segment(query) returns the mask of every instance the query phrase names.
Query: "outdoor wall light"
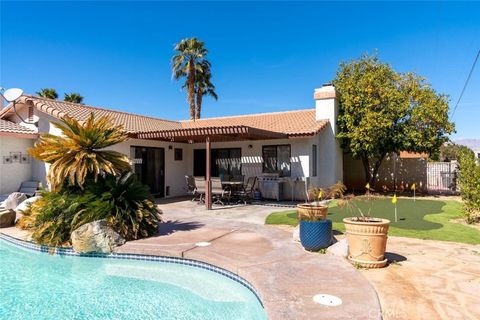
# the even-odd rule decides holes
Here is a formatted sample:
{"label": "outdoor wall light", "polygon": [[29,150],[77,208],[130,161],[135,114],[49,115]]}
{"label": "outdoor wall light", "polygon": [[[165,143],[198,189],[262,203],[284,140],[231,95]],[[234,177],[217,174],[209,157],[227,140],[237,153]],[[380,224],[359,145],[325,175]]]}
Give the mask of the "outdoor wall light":
{"label": "outdoor wall light", "polygon": [[249,149],[252,149],[253,147],[250,143],[248,146]]}
{"label": "outdoor wall light", "polygon": [[170,144],[168,147],[169,150],[172,150],[173,148],[172,144],[171,146]]}

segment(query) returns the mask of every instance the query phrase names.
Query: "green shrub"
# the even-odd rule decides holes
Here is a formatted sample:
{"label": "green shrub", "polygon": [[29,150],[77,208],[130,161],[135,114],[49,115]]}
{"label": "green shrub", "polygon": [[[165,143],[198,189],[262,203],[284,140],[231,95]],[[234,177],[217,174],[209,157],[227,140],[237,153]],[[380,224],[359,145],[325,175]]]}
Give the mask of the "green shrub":
{"label": "green shrub", "polygon": [[109,225],[127,240],[137,239],[150,236],[156,233],[158,224],[161,220],[160,214],[147,187],[138,182],[133,173],[125,173],[117,177],[110,175],[100,178],[96,182],[92,179],[87,180],[83,189],[76,187],[67,187],[58,192],[43,192],[41,199],[31,205],[19,223],[20,228],[32,231],[32,239],[41,244],[56,246],[69,244],[72,231],[87,223],[103,219],[107,220]]}
{"label": "green shrub", "polygon": [[465,216],[468,223],[472,223],[480,221],[480,166],[476,163],[474,155],[472,152],[463,151],[460,155],[459,160],[459,166],[458,181],[460,189],[460,193],[464,204],[463,207]]}

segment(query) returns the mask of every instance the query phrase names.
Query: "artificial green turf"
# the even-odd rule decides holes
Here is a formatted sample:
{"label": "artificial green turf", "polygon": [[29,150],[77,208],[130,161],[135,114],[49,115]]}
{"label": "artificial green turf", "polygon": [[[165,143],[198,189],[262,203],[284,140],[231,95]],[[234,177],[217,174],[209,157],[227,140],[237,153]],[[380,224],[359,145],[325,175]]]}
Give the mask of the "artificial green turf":
{"label": "artificial green turf", "polygon": [[[389,219],[390,223],[389,235],[426,239],[452,241],[473,244],[480,244],[480,230],[470,226],[454,222],[452,220],[462,218],[461,207],[461,203],[450,200],[428,200],[418,199],[414,202],[412,198],[404,199],[398,199],[397,205],[398,221],[395,223],[394,212],[394,206],[391,202],[391,198],[382,198],[373,200],[371,213],[373,217],[379,217]],[[290,211],[274,212],[266,218],[266,224],[283,224],[295,226],[298,224],[297,214],[296,210],[288,210]],[[332,202],[329,208],[328,218],[332,220],[334,230],[344,232],[343,218],[352,216],[352,213]],[[358,206],[367,211],[370,204],[366,201],[359,201],[355,200]]]}

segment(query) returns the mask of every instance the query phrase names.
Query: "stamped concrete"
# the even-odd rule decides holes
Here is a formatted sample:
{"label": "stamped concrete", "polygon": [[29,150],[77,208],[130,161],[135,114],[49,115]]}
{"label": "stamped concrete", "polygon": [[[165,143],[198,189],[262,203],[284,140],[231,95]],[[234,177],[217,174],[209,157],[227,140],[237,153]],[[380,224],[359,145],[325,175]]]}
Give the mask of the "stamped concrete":
{"label": "stamped concrete", "polygon": [[[217,207],[211,211],[205,211],[204,207],[189,201],[172,202],[164,201],[159,204],[164,213],[164,221],[161,225],[159,235],[151,238],[128,242],[115,251],[122,252],[181,257],[204,261],[226,269],[243,277],[255,287],[263,302],[269,319],[381,319],[380,303],[374,288],[362,274],[343,259],[338,257],[307,252],[297,243],[293,241],[290,231],[264,225],[265,218],[269,213],[280,209],[267,206],[237,206],[229,208]],[[314,302],[312,297],[317,294],[330,294],[340,297],[343,301],[342,305],[335,307],[322,306]],[[14,228],[8,228],[0,231],[25,240],[29,234]],[[210,246],[202,247],[196,246],[196,242],[211,242]]]}
{"label": "stamped concrete", "polygon": [[480,319],[480,245],[470,245],[457,243],[416,239],[396,237],[389,237],[387,250],[391,252],[388,257],[390,261],[397,261],[382,269],[362,270],[363,274],[368,278],[375,287],[380,297],[384,319],[388,320],[413,319]]}
{"label": "stamped concrete", "polygon": [[[161,202],[160,207],[164,213],[164,222],[161,227],[159,236],[137,241],[132,241],[118,248],[118,252],[127,252],[176,256],[203,261],[224,268],[241,276],[250,282],[257,290],[265,306],[269,319],[379,319],[381,315],[379,300],[374,289],[361,273],[342,258],[304,251],[300,245],[292,240],[291,233],[274,227],[264,225],[265,217],[273,211],[280,209],[267,206],[240,206],[230,208],[218,207],[211,211],[206,211],[203,206],[189,201],[180,202]],[[313,302],[313,295],[324,293],[341,297],[343,304],[337,307],[322,306]],[[198,242],[211,242],[210,246],[203,247],[194,246]]]}

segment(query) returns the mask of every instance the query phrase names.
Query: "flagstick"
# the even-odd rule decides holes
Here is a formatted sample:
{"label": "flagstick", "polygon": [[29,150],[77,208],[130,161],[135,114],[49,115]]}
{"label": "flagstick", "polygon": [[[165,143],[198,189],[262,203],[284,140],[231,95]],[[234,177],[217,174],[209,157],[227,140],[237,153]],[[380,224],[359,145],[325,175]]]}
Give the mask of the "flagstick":
{"label": "flagstick", "polygon": [[414,198],[414,202],[416,202],[415,192],[416,188],[414,188],[413,191]]}
{"label": "flagstick", "polygon": [[398,222],[397,215],[397,205],[395,202],[395,222]]}

